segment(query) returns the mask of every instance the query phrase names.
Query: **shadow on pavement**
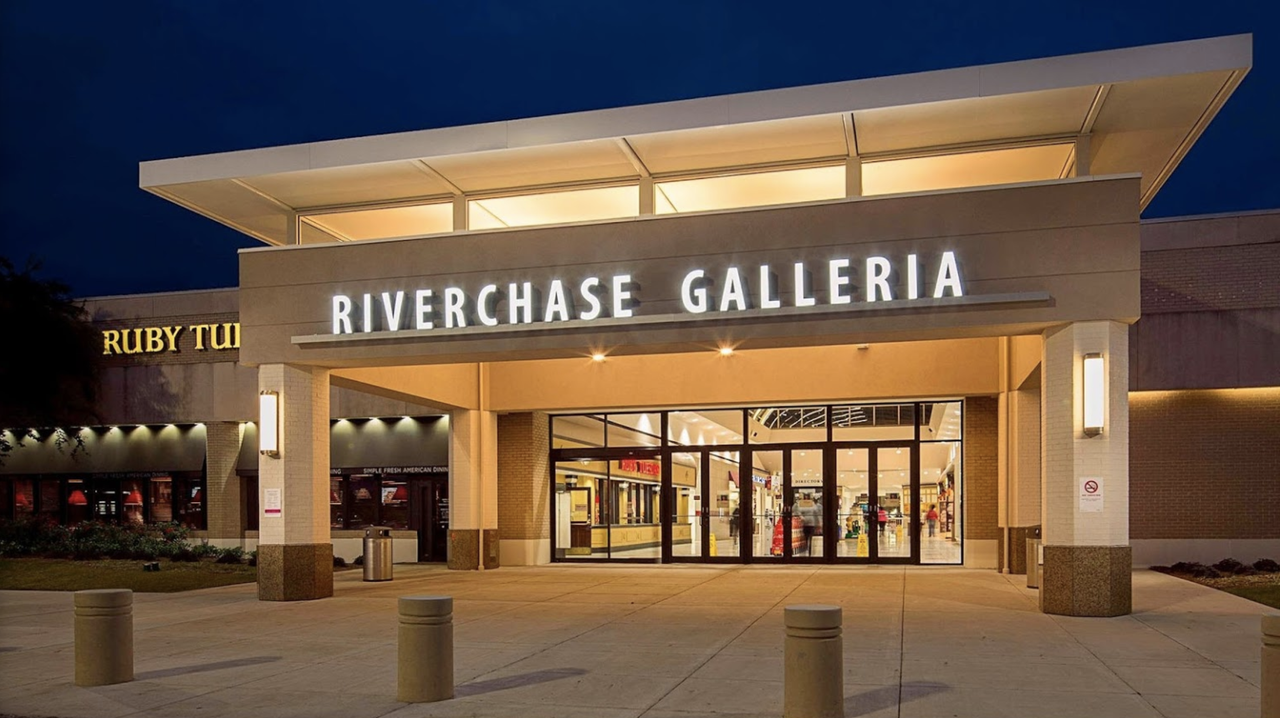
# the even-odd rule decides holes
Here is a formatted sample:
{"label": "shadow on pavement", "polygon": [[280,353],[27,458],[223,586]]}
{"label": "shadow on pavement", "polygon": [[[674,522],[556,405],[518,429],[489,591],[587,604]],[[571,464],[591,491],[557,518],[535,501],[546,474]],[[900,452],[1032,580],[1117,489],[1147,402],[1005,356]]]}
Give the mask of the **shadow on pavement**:
{"label": "shadow on pavement", "polygon": [[467,683],[456,688],[456,697],[463,697],[527,686],[588,674],[587,670],[576,668],[542,670],[518,675],[477,682]]}
{"label": "shadow on pavement", "polygon": [[898,706],[900,694],[904,703],[950,690],[950,686],[939,683],[920,681],[914,681],[896,685],[885,686],[858,694],[845,696],[844,705],[846,718],[853,718],[874,713],[883,709]]}
{"label": "shadow on pavement", "polygon": [[261,656],[202,664],[198,664],[151,671],[135,674],[135,680],[142,680],[162,678],[180,675],[256,665],[282,660],[280,656]]}

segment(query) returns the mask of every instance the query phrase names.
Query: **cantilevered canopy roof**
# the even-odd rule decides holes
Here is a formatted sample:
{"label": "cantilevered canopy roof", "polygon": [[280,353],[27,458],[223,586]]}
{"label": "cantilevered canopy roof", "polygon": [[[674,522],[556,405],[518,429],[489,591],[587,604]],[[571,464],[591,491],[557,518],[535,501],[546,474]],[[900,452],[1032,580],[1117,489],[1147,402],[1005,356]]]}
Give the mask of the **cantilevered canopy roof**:
{"label": "cantilevered canopy roof", "polygon": [[[418,200],[491,197],[528,191],[654,179],[676,179],[758,168],[817,165],[858,158],[864,167],[890,167],[889,160],[973,156],[987,164],[965,167],[943,161],[928,165],[899,164],[881,180],[885,193],[912,188],[902,171],[933,173],[986,171],[999,162],[1059,163],[1054,177],[1070,175],[1076,137],[1088,136],[1090,174],[1142,173],[1142,206],[1146,206],[1251,67],[1252,37],[1240,35],[1084,54],[525,119],[145,162],[140,165],[140,187],[271,244],[288,243],[298,214]],[[1064,150],[1000,154],[1002,148],[1069,148]]]}

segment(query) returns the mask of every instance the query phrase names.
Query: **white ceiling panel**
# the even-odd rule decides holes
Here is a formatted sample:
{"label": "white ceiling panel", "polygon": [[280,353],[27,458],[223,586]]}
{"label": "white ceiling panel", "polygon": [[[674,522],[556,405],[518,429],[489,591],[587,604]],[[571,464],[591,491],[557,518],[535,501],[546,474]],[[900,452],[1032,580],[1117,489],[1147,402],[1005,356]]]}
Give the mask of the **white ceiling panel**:
{"label": "white ceiling panel", "polygon": [[296,209],[387,201],[446,195],[451,191],[448,185],[417,166],[411,161],[404,161],[327,169],[319,169],[245,178],[244,182]]}
{"label": "white ceiling panel", "polygon": [[842,118],[838,114],[719,127],[705,128],[630,137],[628,141],[650,172],[660,174],[694,171],[703,169],[802,161],[846,155],[846,147]]}
{"label": "white ceiling panel", "polygon": [[501,189],[638,177],[638,172],[614,139],[576,143],[515,149],[430,159],[430,166],[466,192],[480,192]]}
{"label": "white ceiling panel", "polygon": [[1091,86],[990,97],[984,97],[860,111],[854,113],[859,153],[863,155],[905,151],[922,148],[1079,133],[1098,88]]}

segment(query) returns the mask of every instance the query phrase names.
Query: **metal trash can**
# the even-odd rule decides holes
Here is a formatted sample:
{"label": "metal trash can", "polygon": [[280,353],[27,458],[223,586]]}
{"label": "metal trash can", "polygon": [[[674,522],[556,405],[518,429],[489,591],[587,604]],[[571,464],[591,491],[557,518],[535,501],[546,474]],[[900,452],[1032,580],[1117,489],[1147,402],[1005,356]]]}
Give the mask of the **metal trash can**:
{"label": "metal trash can", "polygon": [[1027,588],[1039,588],[1041,577],[1041,557],[1040,552],[1041,542],[1041,538],[1028,538],[1026,541],[1026,566]]}
{"label": "metal trash can", "polygon": [[366,528],[363,543],[363,581],[388,581],[393,579],[391,527],[371,526]]}

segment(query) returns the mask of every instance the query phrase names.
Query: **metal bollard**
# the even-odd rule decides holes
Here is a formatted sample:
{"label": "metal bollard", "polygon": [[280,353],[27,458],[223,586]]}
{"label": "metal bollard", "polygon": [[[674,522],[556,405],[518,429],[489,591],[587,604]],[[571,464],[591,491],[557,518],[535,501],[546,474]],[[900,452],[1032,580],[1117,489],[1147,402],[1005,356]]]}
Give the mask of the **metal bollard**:
{"label": "metal bollard", "polygon": [[81,590],[74,593],[74,648],[75,684],[79,686],[100,686],[132,681],[134,677],[133,646],[133,591],[126,589]]}
{"label": "metal bollard", "polygon": [[843,692],[842,609],[836,606],[816,605],[786,606],[784,613],[786,632],[784,655],[784,718],[844,718]]}
{"label": "metal bollard", "polygon": [[452,614],[453,606],[451,597],[411,596],[399,598],[397,701],[413,703],[439,701],[454,698],[454,666]]}
{"label": "metal bollard", "polygon": [[1261,617],[1262,638],[1261,659],[1261,718],[1280,718],[1280,614],[1266,614]]}

